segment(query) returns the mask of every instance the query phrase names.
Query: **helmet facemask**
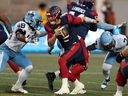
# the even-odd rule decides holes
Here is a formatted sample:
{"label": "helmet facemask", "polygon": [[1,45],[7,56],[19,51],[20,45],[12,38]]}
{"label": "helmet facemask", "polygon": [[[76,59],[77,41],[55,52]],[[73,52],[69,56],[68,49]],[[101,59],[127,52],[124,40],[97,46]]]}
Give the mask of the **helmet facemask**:
{"label": "helmet facemask", "polygon": [[47,19],[49,23],[50,21],[50,24],[55,25],[60,19],[62,12],[60,8],[61,7],[55,6],[53,6],[48,10],[47,15]]}
{"label": "helmet facemask", "polygon": [[111,43],[106,45],[102,45],[103,49],[109,51],[114,49],[115,45],[115,40],[113,39]]}

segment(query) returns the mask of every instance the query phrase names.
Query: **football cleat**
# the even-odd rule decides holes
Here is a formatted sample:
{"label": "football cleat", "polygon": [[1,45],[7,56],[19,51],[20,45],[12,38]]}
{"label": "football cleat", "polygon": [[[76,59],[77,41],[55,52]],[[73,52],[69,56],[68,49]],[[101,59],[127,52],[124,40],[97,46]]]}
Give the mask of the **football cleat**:
{"label": "football cleat", "polygon": [[79,91],[78,94],[85,94],[87,91],[83,89]]}
{"label": "football cleat", "polygon": [[50,90],[53,91],[53,84],[54,80],[56,77],[54,72],[48,72],[46,75],[46,77],[48,81],[48,85]]}
{"label": "football cleat", "polygon": [[102,84],[101,87],[102,90],[105,90],[108,86],[110,81],[110,77],[109,79],[105,79]]}
{"label": "football cleat", "polygon": [[58,91],[53,94],[57,95],[61,95],[68,94],[70,93],[70,91],[68,87],[66,88],[62,88]]}
{"label": "football cleat", "polygon": [[19,92],[25,94],[29,93],[27,92],[29,91],[25,90],[21,87],[14,85],[11,89],[12,92]]}
{"label": "football cleat", "polygon": [[122,92],[117,91],[115,95],[113,96],[123,96],[122,93]]}
{"label": "football cleat", "polygon": [[84,89],[84,84],[80,83],[78,85],[77,84],[71,93],[70,92],[71,95],[82,94],[86,93],[86,90],[82,90]]}

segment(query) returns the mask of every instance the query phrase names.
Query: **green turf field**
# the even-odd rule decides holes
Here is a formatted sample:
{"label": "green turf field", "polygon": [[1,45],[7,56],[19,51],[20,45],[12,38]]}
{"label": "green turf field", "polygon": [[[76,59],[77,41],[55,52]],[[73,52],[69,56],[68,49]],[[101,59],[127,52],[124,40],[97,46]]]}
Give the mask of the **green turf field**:
{"label": "green turf field", "polygon": [[[27,83],[28,83],[25,89],[27,89],[29,92],[29,94],[25,95],[19,93],[15,94],[10,92],[10,89],[13,84],[14,84],[17,79],[17,75],[13,72],[12,71],[8,66],[5,70],[5,71],[0,74],[0,96],[54,96],[54,92],[49,91],[47,84],[47,81],[45,77],[45,73],[49,71],[53,71],[59,68],[58,67],[57,61],[58,55],[50,55],[52,56],[45,54],[27,54],[33,62],[34,68],[33,72],[29,78]],[[117,71],[118,67],[118,65],[114,66],[112,71],[111,82],[110,86],[109,87],[106,91],[102,91],[100,88],[100,85],[102,81],[102,75],[101,71],[103,59],[105,55],[103,54],[91,54],[90,59],[89,69],[85,72],[83,73],[81,77],[81,81],[84,82],[85,85],[87,90],[87,93],[84,95],[83,96],[113,96],[114,92],[115,92],[116,88],[114,80],[115,80],[115,75]],[[55,86],[55,90],[53,91],[57,91],[60,87],[61,83],[61,80],[58,78],[56,78],[54,86]],[[127,85],[124,92],[124,96],[128,96],[128,88]],[[82,96],[83,95],[76,95],[78,96]]]}

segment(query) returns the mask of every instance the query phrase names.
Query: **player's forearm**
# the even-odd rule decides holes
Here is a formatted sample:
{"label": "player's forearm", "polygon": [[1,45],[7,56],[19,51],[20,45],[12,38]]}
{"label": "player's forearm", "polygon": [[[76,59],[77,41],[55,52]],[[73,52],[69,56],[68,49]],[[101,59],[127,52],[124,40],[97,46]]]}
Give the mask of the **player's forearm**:
{"label": "player's forearm", "polygon": [[48,40],[48,46],[50,47],[54,46],[56,40],[56,36],[54,35],[53,37]]}
{"label": "player's forearm", "polygon": [[98,22],[94,19],[87,17],[76,17],[74,18],[72,23],[77,25],[78,24],[85,23],[83,22],[90,23],[96,23]]}
{"label": "player's forearm", "polygon": [[107,24],[108,23],[99,22],[101,23],[97,23],[97,28],[98,28],[106,30],[111,30],[115,28],[115,25]]}
{"label": "player's forearm", "polygon": [[88,52],[89,51],[97,49],[96,48],[94,44],[90,45],[87,47]]}
{"label": "player's forearm", "polygon": [[45,31],[40,30],[42,31],[37,31],[37,35],[38,37],[42,37],[47,35],[47,32]]}

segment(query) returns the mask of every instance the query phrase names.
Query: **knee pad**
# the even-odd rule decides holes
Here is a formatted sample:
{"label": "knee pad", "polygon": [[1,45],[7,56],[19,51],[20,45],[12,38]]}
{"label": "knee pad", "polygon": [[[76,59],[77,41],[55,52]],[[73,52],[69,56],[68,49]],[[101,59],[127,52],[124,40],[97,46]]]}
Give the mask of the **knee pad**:
{"label": "knee pad", "polygon": [[26,67],[25,70],[30,73],[32,72],[33,68],[33,67],[34,66],[30,65]]}
{"label": "knee pad", "polygon": [[104,63],[102,69],[105,71],[111,70],[112,66],[111,64]]}

